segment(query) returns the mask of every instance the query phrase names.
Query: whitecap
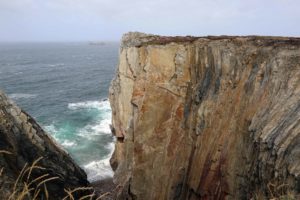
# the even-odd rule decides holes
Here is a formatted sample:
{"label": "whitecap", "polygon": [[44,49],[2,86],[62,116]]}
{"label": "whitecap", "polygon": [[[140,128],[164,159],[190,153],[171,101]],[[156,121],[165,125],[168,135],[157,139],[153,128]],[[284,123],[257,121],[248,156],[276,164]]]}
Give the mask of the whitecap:
{"label": "whitecap", "polygon": [[16,100],[19,99],[23,99],[34,98],[38,95],[36,94],[21,93],[15,93],[7,95],[12,99]]}
{"label": "whitecap", "polygon": [[59,130],[52,124],[50,125],[43,126],[44,130],[48,133],[50,133],[51,137],[58,143],[59,143],[61,147],[62,142],[57,136],[57,135],[59,132]]}
{"label": "whitecap", "polygon": [[109,118],[107,119],[101,120],[100,123],[92,127],[92,130],[94,130],[94,132],[99,133],[97,132],[109,134],[111,133],[110,125],[111,123],[111,119]]}
{"label": "whitecap", "polygon": [[96,109],[100,111],[101,112],[101,116],[97,122],[92,124],[89,124],[84,127],[80,130],[78,131],[77,135],[83,137],[87,139],[91,140],[95,139],[92,137],[96,135],[111,134],[110,126],[111,122],[111,110],[109,102],[106,100],[102,101],[87,101],[75,103],[70,103],[68,104],[68,108],[72,110],[83,109]]}
{"label": "whitecap", "polygon": [[103,102],[99,101],[84,101],[86,102],[70,103],[68,104],[68,108],[72,110],[81,109],[99,109],[103,106]]}
{"label": "whitecap", "polygon": [[58,131],[54,125],[52,124],[50,125],[43,126],[44,130],[48,133],[51,133],[47,136],[55,143],[55,145],[59,147],[67,153],[69,153],[63,148],[66,147],[68,144],[66,146],[62,144],[65,142],[63,142],[57,137]]}
{"label": "whitecap", "polygon": [[84,169],[87,174],[88,180],[91,182],[107,178],[112,177],[114,173],[110,165],[109,158],[110,157],[105,158],[105,159],[97,161],[93,161],[83,166]]}
{"label": "whitecap", "polygon": [[[111,134],[110,126],[111,122],[111,110],[109,102],[110,101],[105,100],[101,101],[86,101],[74,103],[69,103],[68,106],[69,109],[74,110],[81,112],[83,110],[90,109],[99,111],[97,115],[96,121],[90,122],[85,126],[78,129],[73,133],[82,138],[82,139],[79,138],[78,143],[76,141],[63,139],[61,137],[57,137],[61,130],[56,127],[52,125],[48,126],[47,130],[52,133],[57,141],[65,148],[74,148],[76,149],[82,147],[79,145],[82,145],[80,141],[89,140],[84,142],[84,144],[87,144],[94,140],[98,140],[100,138],[94,136],[100,135],[104,135]],[[101,157],[94,158],[81,164],[82,168],[84,169],[87,174],[89,181],[94,181],[104,179],[113,176],[114,172],[111,168],[109,160],[114,150],[114,142],[110,142],[105,144],[104,148],[108,150],[109,153],[102,159]]]}
{"label": "whitecap", "polygon": [[65,140],[60,144],[64,147],[70,147],[75,146],[78,144],[74,141]]}
{"label": "whitecap", "polygon": [[56,134],[57,132],[57,130],[53,124],[49,125],[47,125],[43,126],[46,131],[52,133],[52,134]]}
{"label": "whitecap", "polygon": [[109,150],[110,151],[109,156],[110,158],[113,153],[115,146],[115,138],[114,141],[106,145],[105,148]]}
{"label": "whitecap", "polygon": [[110,164],[110,157],[112,156],[114,149],[115,145],[115,141],[110,143],[105,146],[110,152],[108,156],[103,159],[98,161],[93,161],[83,166],[84,169],[87,174],[88,178],[89,181],[91,182],[103,179],[112,177],[114,174]]}
{"label": "whitecap", "polygon": [[66,64],[62,63],[59,63],[55,64],[50,64],[47,66],[51,67],[55,67],[64,66]]}
{"label": "whitecap", "polygon": [[111,125],[111,114],[109,115],[106,116],[108,117],[104,117],[106,118],[99,121],[95,124],[90,124],[84,127],[78,131],[77,135],[89,140],[93,140],[96,138],[93,136],[98,135],[104,135],[111,134],[110,123]]}

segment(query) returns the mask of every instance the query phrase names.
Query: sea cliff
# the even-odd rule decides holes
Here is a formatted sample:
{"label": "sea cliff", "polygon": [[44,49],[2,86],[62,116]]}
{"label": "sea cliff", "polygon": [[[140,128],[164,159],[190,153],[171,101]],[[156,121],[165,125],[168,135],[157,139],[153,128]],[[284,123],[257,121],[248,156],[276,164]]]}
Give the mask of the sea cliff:
{"label": "sea cliff", "polygon": [[300,38],[245,36],[247,37],[231,37],[227,36],[213,37],[167,37],[137,33],[128,33],[123,36],[118,69],[110,88],[110,100],[113,114],[112,129],[117,139],[111,164],[115,172],[114,181],[119,187],[118,195],[119,199],[229,199],[248,199],[260,196],[271,198],[290,193],[297,195],[300,191]]}

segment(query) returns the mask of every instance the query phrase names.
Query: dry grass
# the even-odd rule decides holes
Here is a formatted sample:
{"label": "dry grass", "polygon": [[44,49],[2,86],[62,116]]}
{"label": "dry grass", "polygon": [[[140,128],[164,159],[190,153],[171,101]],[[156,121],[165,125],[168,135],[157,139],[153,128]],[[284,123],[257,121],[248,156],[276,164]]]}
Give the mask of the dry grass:
{"label": "dry grass", "polygon": [[[23,200],[28,199],[37,200],[41,194],[47,198],[45,199],[49,199],[48,191],[47,188],[46,183],[54,180],[60,178],[58,177],[52,177],[51,178],[49,174],[43,174],[40,176],[32,180],[31,179],[32,171],[38,169],[42,170],[46,169],[42,167],[36,164],[43,158],[41,157],[36,160],[30,165],[26,163],[21,171],[14,184],[13,191],[12,189],[12,193],[9,197],[8,200]],[[23,185],[20,188],[19,185]]]}
{"label": "dry grass", "polygon": [[285,183],[279,183],[275,181],[273,182],[269,182],[267,185],[271,198],[271,199],[276,200],[296,200],[297,197],[296,196],[292,191],[290,185]]}
{"label": "dry grass", "polygon": [[252,200],[267,200],[265,199],[274,200],[295,200],[299,199],[299,195],[298,197],[292,190],[289,184],[283,183],[279,183],[276,181],[271,181],[267,184],[268,192],[268,199],[266,196],[262,191],[256,191],[253,196]]}
{"label": "dry grass", "polygon": [[96,200],[100,200],[104,197],[111,194],[110,192],[107,192],[103,194],[96,199]]}
{"label": "dry grass", "polygon": [[[36,170],[45,170],[44,167],[37,165],[43,158],[41,157],[37,159],[30,165],[26,163],[20,172],[12,188],[11,194],[7,200],[40,200],[42,196],[44,200],[49,200],[50,196],[47,187],[47,183],[60,178],[56,176],[51,176],[47,173],[41,175],[33,179],[31,174]],[[68,189],[64,189],[66,195],[62,200],[78,200],[74,197],[77,192],[81,192],[92,193],[81,197],[79,200],[91,200],[96,198],[96,194],[89,191],[94,191],[92,187],[79,187],[72,190]],[[10,151],[0,150],[0,154],[12,154]],[[4,171],[4,166],[0,170],[0,177],[2,176]],[[100,199],[102,198],[97,198]]]}
{"label": "dry grass", "polygon": [[[64,197],[63,200],[69,200],[67,199],[74,200],[75,200],[73,195],[75,192],[82,191],[86,191],[93,190],[93,188],[91,187],[79,187],[72,190],[70,190],[64,189],[64,190],[67,194],[68,195]],[[93,193],[91,194],[89,194],[84,196],[79,199],[81,200],[86,199],[90,198],[88,199],[93,199],[94,196],[95,198],[95,194]]]}
{"label": "dry grass", "polygon": [[0,154],[13,154],[11,152],[4,150],[0,150]]}

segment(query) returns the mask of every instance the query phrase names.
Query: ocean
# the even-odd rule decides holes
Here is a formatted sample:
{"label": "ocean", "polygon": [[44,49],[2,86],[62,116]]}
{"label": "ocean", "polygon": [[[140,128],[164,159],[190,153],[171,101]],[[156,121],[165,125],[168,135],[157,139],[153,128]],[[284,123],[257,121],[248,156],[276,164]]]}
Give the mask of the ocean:
{"label": "ocean", "polygon": [[119,43],[108,43],[101,45],[91,45],[83,43],[14,43],[0,44],[0,88],[25,111],[35,118],[40,125],[61,145],[86,172],[90,181],[94,181],[113,176],[113,172],[110,167],[109,160],[114,148],[114,139],[110,131],[109,125],[111,122],[111,111],[108,99],[108,91],[109,85],[114,75],[118,60]]}

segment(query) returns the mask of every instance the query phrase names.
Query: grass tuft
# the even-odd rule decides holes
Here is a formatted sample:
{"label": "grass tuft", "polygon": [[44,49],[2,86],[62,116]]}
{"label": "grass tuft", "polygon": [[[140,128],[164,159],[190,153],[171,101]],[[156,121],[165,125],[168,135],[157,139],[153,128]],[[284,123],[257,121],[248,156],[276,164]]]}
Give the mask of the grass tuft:
{"label": "grass tuft", "polygon": [[[60,178],[56,176],[51,176],[47,173],[41,175],[33,179],[32,175],[35,170],[45,170],[45,168],[38,165],[38,164],[43,158],[42,156],[34,161],[31,165],[25,164],[18,176],[12,187],[11,193],[7,200],[38,200],[42,198],[44,200],[49,200],[50,197],[47,185],[50,182]],[[96,196],[92,187],[80,187],[73,189],[64,189],[66,196],[62,200],[75,200],[75,193],[85,191],[86,195],[81,197],[79,200],[90,200],[95,199],[95,195]],[[0,154],[12,154],[11,152],[4,150],[0,150]],[[0,177],[2,176],[5,169],[4,167],[0,167]]]}

